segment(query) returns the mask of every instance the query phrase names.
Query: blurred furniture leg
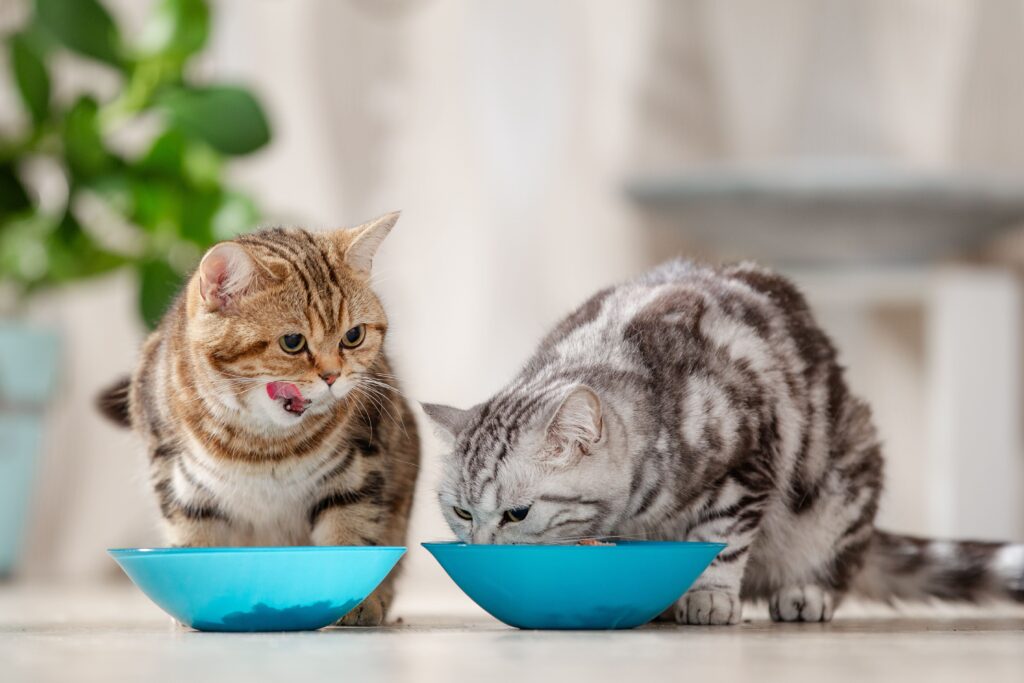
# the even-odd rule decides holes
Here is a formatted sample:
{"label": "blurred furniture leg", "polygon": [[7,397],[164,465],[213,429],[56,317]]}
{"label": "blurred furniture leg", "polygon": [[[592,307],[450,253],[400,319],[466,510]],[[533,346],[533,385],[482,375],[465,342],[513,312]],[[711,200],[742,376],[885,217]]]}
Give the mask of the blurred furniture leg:
{"label": "blurred furniture leg", "polygon": [[1024,540],[1024,459],[1020,435],[1021,399],[1021,286],[1015,274],[992,267],[942,267],[935,271],[926,302],[926,329],[930,419],[928,476],[930,524],[935,533],[951,536],[978,536]]}

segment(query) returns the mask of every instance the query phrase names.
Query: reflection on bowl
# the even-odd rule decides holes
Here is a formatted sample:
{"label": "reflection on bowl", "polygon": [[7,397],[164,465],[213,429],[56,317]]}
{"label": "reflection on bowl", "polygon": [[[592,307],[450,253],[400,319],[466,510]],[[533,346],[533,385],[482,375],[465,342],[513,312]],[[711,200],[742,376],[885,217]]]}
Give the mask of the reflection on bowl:
{"label": "reflection on bowl", "polygon": [[406,550],[400,547],[331,546],[327,547],[115,549],[108,551],[134,583],[163,610],[184,624],[203,631],[280,631],[313,630],[335,623],[364,599],[383,581]]}
{"label": "reflection on bowl", "polygon": [[637,627],[658,616],[682,595],[726,545],[714,543],[669,542],[622,542],[612,546],[524,545],[470,545],[459,543],[424,543],[425,547],[466,594],[494,617],[512,626],[530,629],[621,629]]}

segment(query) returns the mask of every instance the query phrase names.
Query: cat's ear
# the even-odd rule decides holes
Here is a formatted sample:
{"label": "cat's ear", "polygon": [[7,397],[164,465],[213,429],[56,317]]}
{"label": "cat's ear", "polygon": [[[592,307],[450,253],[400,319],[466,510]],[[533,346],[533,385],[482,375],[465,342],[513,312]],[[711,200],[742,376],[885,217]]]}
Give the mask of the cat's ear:
{"label": "cat's ear", "polygon": [[564,398],[547,425],[545,435],[545,455],[552,458],[561,459],[567,456],[572,460],[577,456],[589,455],[594,446],[600,442],[604,434],[603,410],[600,398],[591,388],[585,385],[577,385]]}
{"label": "cat's ear", "polygon": [[256,265],[251,256],[238,244],[231,242],[226,242],[215,245],[206,252],[198,268],[200,296],[209,311],[221,310],[229,306],[234,299],[248,290],[253,284],[256,274]]}
{"label": "cat's ear", "polygon": [[454,443],[458,436],[468,424],[475,409],[476,408],[465,410],[446,405],[425,403],[421,403],[422,408],[435,427],[439,435],[450,445]]}
{"label": "cat's ear", "polygon": [[373,259],[380,245],[396,223],[401,213],[396,211],[385,215],[361,225],[343,231],[347,244],[344,250],[344,260],[347,265],[358,272],[364,274],[370,274]]}

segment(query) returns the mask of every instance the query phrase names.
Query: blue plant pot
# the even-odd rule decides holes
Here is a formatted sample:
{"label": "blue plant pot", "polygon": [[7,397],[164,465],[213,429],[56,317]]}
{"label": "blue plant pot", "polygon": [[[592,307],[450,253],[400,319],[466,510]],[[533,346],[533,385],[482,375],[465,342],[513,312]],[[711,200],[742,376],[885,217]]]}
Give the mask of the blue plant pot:
{"label": "blue plant pot", "polygon": [[0,322],[0,576],[10,574],[17,560],[24,536],[42,436],[44,411],[55,382],[58,350],[58,341],[55,333],[21,326],[8,322]]}

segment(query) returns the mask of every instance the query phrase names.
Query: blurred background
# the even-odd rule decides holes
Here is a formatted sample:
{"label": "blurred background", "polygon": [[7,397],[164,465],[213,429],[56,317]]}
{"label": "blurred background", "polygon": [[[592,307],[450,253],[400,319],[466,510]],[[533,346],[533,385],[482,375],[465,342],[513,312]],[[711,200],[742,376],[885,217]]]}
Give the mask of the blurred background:
{"label": "blurred background", "polygon": [[[91,404],[98,389],[130,370],[147,329],[207,245],[257,225],[297,225],[316,230],[355,224],[397,208],[403,215],[376,262],[376,282],[391,316],[390,351],[409,398],[469,406],[499,388],[525,360],[542,334],[589,293],[679,254],[707,259],[753,258],[788,272],[804,287],[824,326],[836,339],[852,385],[873,404],[886,445],[889,473],[879,524],[904,532],[1024,540],[1024,460],[1019,425],[1022,409],[1021,271],[1024,255],[1024,6],[1022,0],[632,0],[519,0],[211,0],[0,0],[0,318],[0,562],[16,581],[88,584],[119,579],[105,547],[158,545],[157,514],[138,441],[101,420]],[[424,456],[401,600],[462,601],[456,589],[415,543],[449,536],[433,500],[440,446],[423,422]]]}

